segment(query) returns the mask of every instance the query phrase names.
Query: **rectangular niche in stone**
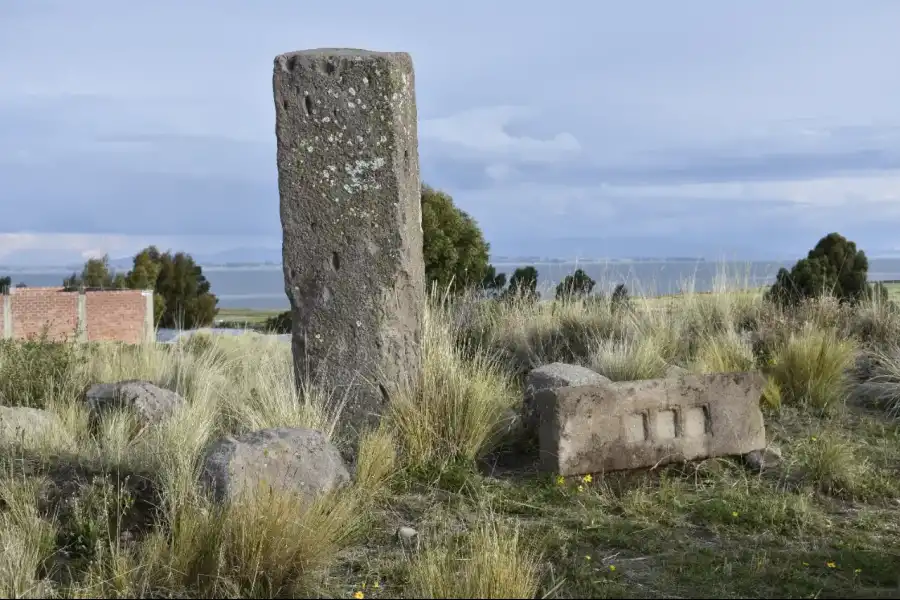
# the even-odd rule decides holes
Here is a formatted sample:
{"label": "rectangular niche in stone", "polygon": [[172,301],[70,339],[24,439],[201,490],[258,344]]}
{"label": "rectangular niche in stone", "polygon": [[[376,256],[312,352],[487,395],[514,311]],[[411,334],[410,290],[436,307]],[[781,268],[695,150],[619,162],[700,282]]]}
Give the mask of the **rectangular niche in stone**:
{"label": "rectangular niche in stone", "polygon": [[686,375],[680,378],[611,383],[559,388],[542,391],[535,398],[535,405],[540,417],[540,448],[542,469],[566,476],[656,466],[671,462],[729,455],[740,455],[765,447],[765,429],[759,405],[764,379],[759,373],[727,373],[723,374]]}

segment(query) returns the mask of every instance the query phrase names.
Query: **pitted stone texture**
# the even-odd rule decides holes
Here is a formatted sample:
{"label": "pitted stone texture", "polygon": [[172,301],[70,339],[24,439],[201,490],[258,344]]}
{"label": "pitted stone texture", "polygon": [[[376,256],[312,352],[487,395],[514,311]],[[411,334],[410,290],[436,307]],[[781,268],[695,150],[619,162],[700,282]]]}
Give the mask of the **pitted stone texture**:
{"label": "pitted stone texture", "polygon": [[338,449],[329,442],[320,431],[298,428],[276,428],[255,431],[238,437],[228,437],[217,442],[207,451],[200,480],[217,501],[234,500],[241,496],[271,489],[299,494],[309,502],[319,495],[342,487],[350,482],[350,476]]}
{"label": "pitted stone texture", "polygon": [[702,375],[686,374],[676,379],[658,379],[550,389],[538,393],[535,400],[540,419],[540,449],[542,469],[566,476],[647,467],[717,456],[743,455],[766,447],[764,423],[759,403],[765,380],[760,373],[716,373]]}
{"label": "pitted stone texture", "polygon": [[174,391],[159,387],[149,381],[137,380],[128,380],[123,382],[95,384],[88,389],[85,396],[92,417],[97,417],[107,410],[114,408],[126,408],[132,410],[141,424],[146,425],[157,423],[170,416],[185,404],[184,399]]}
{"label": "pitted stone texture", "polygon": [[343,424],[358,431],[363,424],[374,424],[399,382],[417,379],[425,302],[424,272],[416,108],[412,60],[407,53],[382,53],[351,49],[318,49],[286,54],[276,57],[273,76],[285,286],[293,314],[292,342],[297,380],[315,382],[346,401]]}
{"label": "pitted stone texture", "polygon": [[526,435],[536,435],[539,428],[539,418],[534,406],[534,397],[540,391],[562,387],[587,385],[597,383],[604,383],[611,382],[608,378],[582,366],[558,362],[540,366],[530,371],[526,379],[525,392],[522,411],[522,426]]}
{"label": "pitted stone texture", "polygon": [[745,464],[751,469],[758,472],[762,472],[776,467],[782,463],[782,454],[780,449],[774,445],[761,450],[755,450],[743,456]]}

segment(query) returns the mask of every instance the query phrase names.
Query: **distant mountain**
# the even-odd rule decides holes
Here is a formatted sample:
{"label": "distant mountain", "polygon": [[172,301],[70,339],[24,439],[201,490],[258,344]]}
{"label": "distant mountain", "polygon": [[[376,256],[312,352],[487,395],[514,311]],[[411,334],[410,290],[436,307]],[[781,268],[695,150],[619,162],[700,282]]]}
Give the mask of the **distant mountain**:
{"label": "distant mountain", "polygon": [[250,264],[280,264],[282,261],[282,250],[280,247],[276,248],[256,247],[245,247],[225,250],[213,253],[202,253],[192,254],[195,260],[200,266],[211,265]]}

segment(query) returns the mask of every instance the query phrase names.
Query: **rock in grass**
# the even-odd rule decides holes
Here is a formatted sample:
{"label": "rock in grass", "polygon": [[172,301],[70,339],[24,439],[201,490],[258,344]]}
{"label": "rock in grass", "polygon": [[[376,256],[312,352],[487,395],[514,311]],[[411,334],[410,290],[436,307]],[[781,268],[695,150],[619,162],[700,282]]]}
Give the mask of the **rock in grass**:
{"label": "rock in grass", "polygon": [[689,370],[677,365],[672,364],[667,367],[665,375],[666,378],[677,378],[687,374],[689,374]]}
{"label": "rock in grass", "polygon": [[521,429],[525,436],[536,436],[538,429],[538,416],[534,409],[533,400],[535,395],[544,390],[572,386],[577,386],[611,382],[608,378],[582,366],[558,362],[540,366],[534,369],[529,373],[526,379],[526,386],[521,419]]}
{"label": "rock in grass", "polygon": [[771,446],[764,449],[751,451],[743,456],[744,463],[753,471],[759,472],[776,467],[781,463],[782,458],[781,449]]}
{"label": "rock in grass", "polygon": [[124,408],[132,411],[142,425],[156,424],[169,416],[185,404],[184,399],[177,393],[167,389],[161,388],[148,381],[138,380],[128,380],[115,383],[102,383],[91,386],[84,395],[93,419],[111,409],[118,408]]}
{"label": "rock in grass", "polygon": [[411,545],[417,541],[418,532],[414,528],[406,526],[402,526],[398,528],[396,534],[398,539],[401,544],[407,545]]}
{"label": "rock in grass", "polygon": [[237,498],[247,493],[269,490],[296,492],[309,502],[320,495],[342,487],[350,482],[350,475],[338,449],[319,431],[300,428],[275,428],[255,431],[236,437],[227,437],[213,444],[206,454],[200,480],[218,502]]}

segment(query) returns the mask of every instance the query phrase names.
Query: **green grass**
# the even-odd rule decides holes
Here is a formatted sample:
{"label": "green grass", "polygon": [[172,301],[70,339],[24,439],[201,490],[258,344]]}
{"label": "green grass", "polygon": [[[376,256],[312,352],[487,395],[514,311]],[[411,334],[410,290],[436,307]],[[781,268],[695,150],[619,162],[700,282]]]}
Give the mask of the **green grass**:
{"label": "green grass", "polygon": [[888,292],[888,296],[890,300],[896,302],[900,302],[900,282],[892,282],[890,283],[885,283],[884,285]]}
{"label": "green grass", "polygon": [[253,325],[258,325],[264,323],[268,318],[276,316],[284,310],[269,310],[236,308],[220,308],[217,313],[216,320],[231,323],[245,323]]}
{"label": "green grass", "polygon": [[[302,396],[293,386],[290,346],[259,336],[212,338],[167,346],[82,345],[0,343],[0,403],[47,408],[58,420],[48,434],[6,439],[0,457],[0,593],[5,597],[443,597],[528,598],[683,597],[900,598],[900,381],[899,316],[879,306],[843,307],[823,298],[786,311],[766,304],[759,293],[733,293],[723,288],[711,294],[685,294],[666,302],[636,299],[632,309],[620,310],[600,302],[479,304],[468,301],[433,301],[427,315],[421,377],[406,382],[379,429],[368,432],[361,443],[354,485],[305,506],[285,495],[252,496],[226,506],[214,505],[196,490],[196,469],[206,443],[223,436],[278,425],[314,427],[333,437],[338,416],[333,394],[305,383]],[[506,418],[522,397],[522,374],[534,365],[560,360],[593,367],[618,380],[660,376],[673,365],[699,372],[759,369],[767,374],[765,418],[768,442],[782,451],[783,463],[758,475],[730,456],[652,470],[563,479],[502,462],[517,447],[502,435]],[[88,383],[143,378],[180,392],[190,402],[166,424],[142,431],[126,413],[109,413],[92,429],[80,396]],[[419,535],[405,543],[395,536],[399,526],[414,526]]]}

